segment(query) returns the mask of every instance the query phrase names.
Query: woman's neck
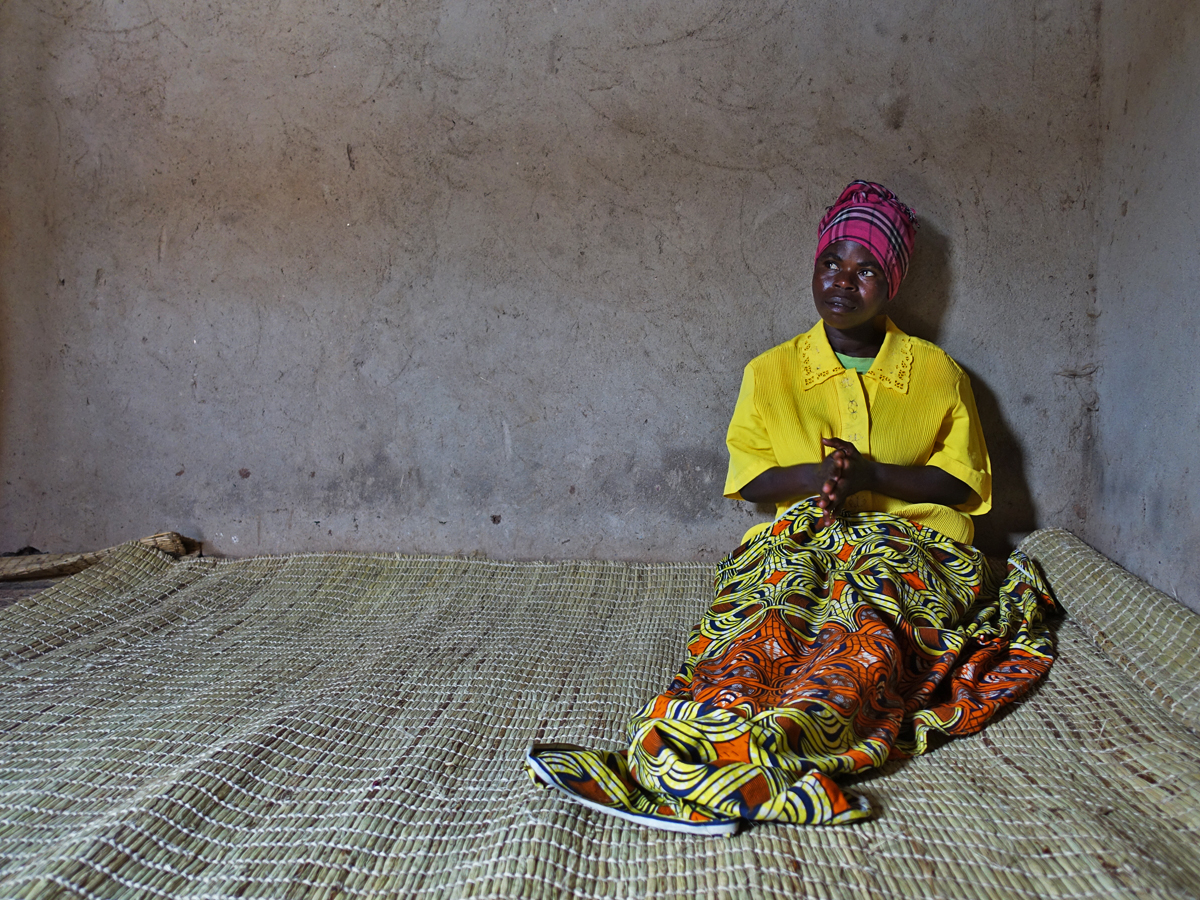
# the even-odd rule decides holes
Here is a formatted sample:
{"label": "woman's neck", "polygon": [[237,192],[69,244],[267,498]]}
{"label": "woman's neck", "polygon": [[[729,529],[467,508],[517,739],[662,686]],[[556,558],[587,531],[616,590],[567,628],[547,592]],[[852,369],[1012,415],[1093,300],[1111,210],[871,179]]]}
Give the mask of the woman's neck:
{"label": "woman's neck", "polygon": [[870,322],[851,329],[841,330],[830,327],[827,323],[823,326],[831,348],[837,353],[855,357],[876,357],[886,336],[886,317],[880,315]]}

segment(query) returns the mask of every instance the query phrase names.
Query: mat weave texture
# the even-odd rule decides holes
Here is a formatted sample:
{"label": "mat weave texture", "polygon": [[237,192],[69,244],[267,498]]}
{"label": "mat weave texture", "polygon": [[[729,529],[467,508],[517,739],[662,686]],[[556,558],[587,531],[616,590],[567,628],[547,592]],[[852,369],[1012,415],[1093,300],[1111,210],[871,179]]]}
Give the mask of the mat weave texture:
{"label": "mat weave texture", "polygon": [[[881,813],[868,823],[834,829],[760,825],[734,838],[705,838],[648,830],[532,789],[519,764],[528,743],[564,736],[617,748],[630,713],[671,679],[689,630],[710,600],[712,568],[696,564],[540,563],[350,555],[174,561],[154,550],[128,544],[87,570],[0,612],[0,897],[11,897],[916,897],[1188,897],[1200,892],[1200,738],[1183,723],[1196,709],[1190,668],[1200,655],[1193,614],[1144,613],[1163,598],[1101,558],[1091,574],[1069,575],[1088,596],[1129,588],[1126,599],[1075,618],[1075,586],[1059,594],[1070,615],[1058,627],[1059,657],[1047,680],[1028,700],[981,732],[854,781]],[[1079,542],[1064,532],[1040,533],[1025,545],[1056,586],[1059,557],[1079,558]],[[1147,648],[1171,648],[1155,660],[1123,637],[1129,631]],[[1115,644],[1129,657],[1105,655]]]}

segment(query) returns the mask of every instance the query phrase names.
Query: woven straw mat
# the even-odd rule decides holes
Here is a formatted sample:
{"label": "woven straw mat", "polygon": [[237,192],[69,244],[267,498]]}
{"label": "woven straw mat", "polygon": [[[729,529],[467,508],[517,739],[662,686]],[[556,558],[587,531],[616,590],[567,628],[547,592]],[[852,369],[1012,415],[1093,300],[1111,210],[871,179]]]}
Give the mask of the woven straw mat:
{"label": "woven straw mat", "polygon": [[[1056,584],[1056,568],[1084,559],[1060,597],[1071,613],[1058,627],[1060,656],[1046,684],[987,730],[855,781],[881,812],[867,824],[826,829],[760,825],[729,839],[658,832],[584,809],[530,785],[519,764],[530,741],[565,740],[616,748],[629,713],[666,684],[682,656],[685,635],[708,601],[712,568],[698,564],[540,563],[350,555],[175,561],[152,549],[128,544],[93,567],[0,612],[0,897],[39,897],[498,897],[1079,898],[1195,896],[1200,885],[1200,738],[1183,723],[1197,711],[1193,680],[1169,675],[1198,658],[1197,616],[1153,605],[1162,598],[1062,532],[1041,532],[1026,543]],[[1117,583],[1133,592],[1113,601],[1106,592]],[[1090,591],[1107,599],[1091,607],[1079,598]],[[1164,663],[1147,656],[1157,646],[1170,648]]]}

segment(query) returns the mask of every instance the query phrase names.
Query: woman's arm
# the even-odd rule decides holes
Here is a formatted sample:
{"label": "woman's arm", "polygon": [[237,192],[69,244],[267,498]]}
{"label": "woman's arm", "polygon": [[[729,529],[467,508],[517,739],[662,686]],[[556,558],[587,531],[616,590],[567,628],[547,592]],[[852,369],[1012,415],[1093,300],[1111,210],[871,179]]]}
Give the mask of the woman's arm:
{"label": "woman's arm", "polygon": [[851,443],[835,438],[825,438],[821,442],[835,451],[819,463],[773,468],[761,474],[741,489],[741,496],[751,502],[780,502],[818,495],[817,505],[826,510],[825,522],[841,508],[851,494],[867,490],[915,503],[936,503],[953,507],[966,502],[971,497],[971,488],[957,478],[934,466],[902,466],[865,460]]}
{"label": "woman's arm", "polygon": [[755,503],[775,503],[796,500],[822,493],[822,488],[835,474],[836,462],[833,453],[819,464],[801,464],[792,466],[772,468],[760,474],[739,490],[742,499]]}

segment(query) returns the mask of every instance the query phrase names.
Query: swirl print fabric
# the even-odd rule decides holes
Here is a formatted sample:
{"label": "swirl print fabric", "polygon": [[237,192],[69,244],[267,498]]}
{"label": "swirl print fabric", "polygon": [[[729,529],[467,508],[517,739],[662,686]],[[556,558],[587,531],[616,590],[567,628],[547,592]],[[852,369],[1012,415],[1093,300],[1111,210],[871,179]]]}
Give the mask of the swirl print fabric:
{"label": "swirl print fabric", "polygon": [[1028,692],[1053,664],[1053,641],[1043,617],[1055,607],[1041,576],[1024,554],[1014,552],[1002,577],[993,571],[980,551],[903,519],[878,512],[844,513],[828,526],[820,527],[821,510],[810,500],[795,505],[768,530],[734,550],[717,568],[714,601],[689,637],[688,655],[670,686],[632,716],[627,751],[599,751],[566,744],[534,745],[525,766],[535,783],[557,788],[584,805],[657,827],[705,833],[730,833],[744,820],[839,825],[871,816],[867,800],[842,791],[833,778],[880,766],[886,759],[924,754],[934,733],[957,737],[979,731],[996,713]]}

